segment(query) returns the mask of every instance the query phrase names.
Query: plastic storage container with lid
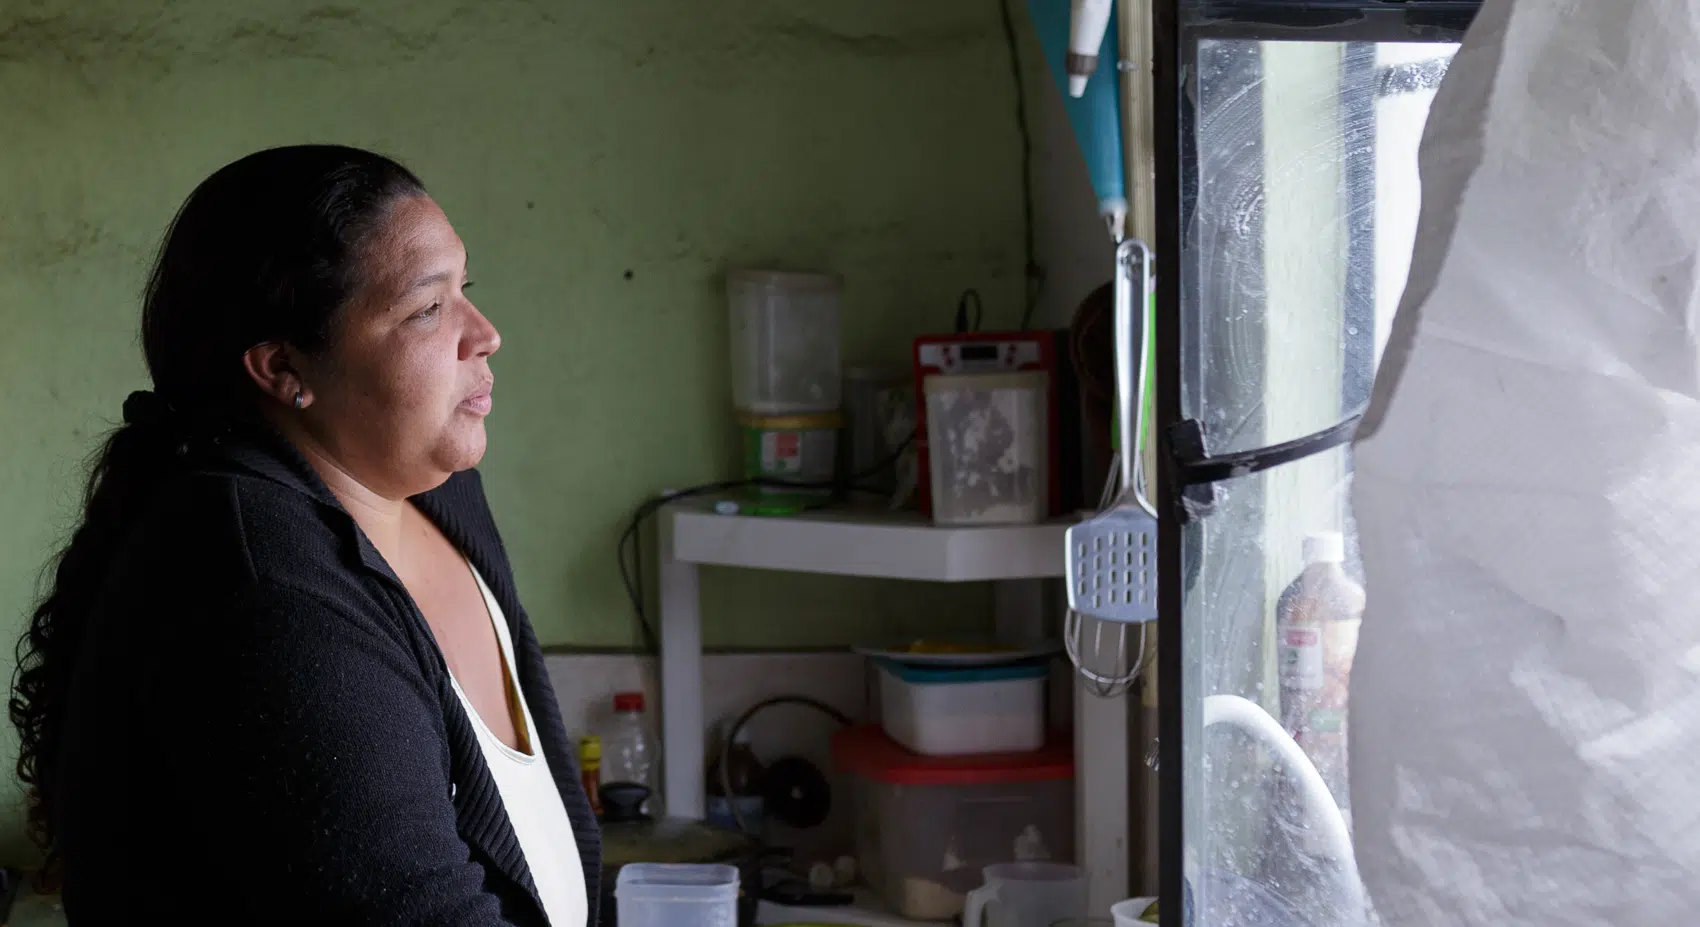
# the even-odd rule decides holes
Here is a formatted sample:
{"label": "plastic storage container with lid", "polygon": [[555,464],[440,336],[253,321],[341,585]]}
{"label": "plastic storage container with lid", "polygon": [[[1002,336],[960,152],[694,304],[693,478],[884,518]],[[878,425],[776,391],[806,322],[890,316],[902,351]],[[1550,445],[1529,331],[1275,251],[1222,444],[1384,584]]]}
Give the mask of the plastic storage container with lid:
{"label": "plastic storage container with lid", "polygon": [[1073,861],[1074,843],[1073,750],[1067,742],[1054,742],[1035,752],[961,757],[926,757],[909,752],[871,725],[842,730],[832,738],[832,750],[837,767],[850,776],[856,823],[856,847],[861,869],[872,889],[905,918],[940,921],[960,915],[966,893],[981,884],[982,868],[993,863],[1021,861]]}
{"label": "plastic storage container with lid", "polygon": [[882,725],[889,736],[912,751],[928,755],[957,755],[1030,751],[1042,748],[1045,738],[1045,690],[1049,672],[1046,663],[983,667],[921,667],[883,660],[877,661]]}
{"label": "plastic storage container with lid", "polygon": [[620,927],[736,927],[738,919],[739,870],[729,865],[654,864],[635,863],[620,868],[616,883],[617,919]]}
{"label": "plastic storage container with lid", "polygon": [[835,275],[735,269],[727,275],[734,407],[742,413],[760,416],[786,416],[839,410],[841,400],[840,307],[841,281]]}
{"label": "plastic storage container with lid", "polygon": [[935,375],[924,378],[931,496],[934,522],[953,525],[1033,523],[1045,519],[1049,505],[1048,454],[1047,374],[1041,370],[1007,373]]}

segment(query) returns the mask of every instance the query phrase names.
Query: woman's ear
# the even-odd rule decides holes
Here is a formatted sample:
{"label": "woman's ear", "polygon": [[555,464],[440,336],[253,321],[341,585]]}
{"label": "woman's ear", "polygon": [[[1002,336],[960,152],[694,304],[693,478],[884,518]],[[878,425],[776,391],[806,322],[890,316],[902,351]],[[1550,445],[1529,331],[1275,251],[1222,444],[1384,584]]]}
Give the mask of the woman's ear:
{"label": "woman's ear", "polygon": [[266,342],[249,349],[243,356],[244,367],[249,377],[262,392],[287,406],[300,409],[311,402],[312,394],[304,382],[294,362],[293,352],[286,344],[279,342]]}

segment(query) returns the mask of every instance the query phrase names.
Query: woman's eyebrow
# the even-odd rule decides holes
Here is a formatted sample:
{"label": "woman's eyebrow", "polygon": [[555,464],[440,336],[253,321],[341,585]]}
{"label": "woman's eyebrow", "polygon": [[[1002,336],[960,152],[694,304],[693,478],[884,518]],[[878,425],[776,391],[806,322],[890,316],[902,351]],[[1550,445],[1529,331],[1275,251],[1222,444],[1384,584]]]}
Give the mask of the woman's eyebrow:
{"label": "woman's eyebrow", "polygon": [[409,285],[408,290],[411,291],[435,285],[452,279],[456,274],[446,271],[442,271],[423,276],[416,279]]}

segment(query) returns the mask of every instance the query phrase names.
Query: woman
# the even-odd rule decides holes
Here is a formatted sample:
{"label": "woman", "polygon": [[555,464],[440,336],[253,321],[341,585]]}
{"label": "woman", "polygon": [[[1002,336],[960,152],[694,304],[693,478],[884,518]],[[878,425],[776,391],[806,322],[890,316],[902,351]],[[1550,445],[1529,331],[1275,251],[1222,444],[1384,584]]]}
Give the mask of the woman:
{"label": "woman", "polygon": [[594,924],[600,840],[532,631],[474,468],[484,452],[498,332],[467,298],[465,248],[415,176],[393,161],[352,148],[311,146],[262,151],[219,170],[193,193],[170,228],[146,292],[141,329],[154,391],[132,394],[91,473],[85,513],[22,642],[10,713],[23,738],[18,772],[31,791],[30,824],[63,871],[65,908],[74,925],[172,920],[226,924]]}

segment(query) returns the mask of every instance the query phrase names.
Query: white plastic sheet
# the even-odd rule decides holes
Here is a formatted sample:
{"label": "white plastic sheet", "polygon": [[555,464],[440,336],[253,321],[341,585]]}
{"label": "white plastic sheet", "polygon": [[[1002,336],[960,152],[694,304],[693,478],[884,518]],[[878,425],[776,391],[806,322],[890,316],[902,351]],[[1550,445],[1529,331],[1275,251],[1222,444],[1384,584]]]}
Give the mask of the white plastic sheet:
{"label": "white plastic sheet", "polygon": [[1358,865],[1385,924],[1665,927],[1700,918],[1700,274],[1700,4],[1689,0],[1489,0],[1437,97],[1422,153],[1425,206],[1409,286],[1356,450],[1355,500],[1369,600],[1351,683],[1353,796]]}

